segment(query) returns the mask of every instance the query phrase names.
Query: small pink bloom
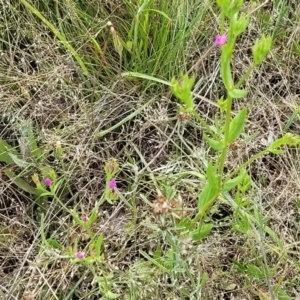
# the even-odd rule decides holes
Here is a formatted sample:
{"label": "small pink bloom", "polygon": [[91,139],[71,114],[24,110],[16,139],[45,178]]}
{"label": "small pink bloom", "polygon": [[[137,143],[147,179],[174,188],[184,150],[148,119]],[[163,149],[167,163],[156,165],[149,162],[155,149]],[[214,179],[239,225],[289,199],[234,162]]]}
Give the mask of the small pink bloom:
{"label": "small pink bloom", "polygon": [[44,181],[45,185],[48,187],[50,187],[52,184],[52,180],[50,178],[46,178]]}
{"label": "small pink bloom", "polygon": [[111,181],[110,179],[109,185],[109,189],[113,190],[114,189],[116,188],[116,181],[117,180],[113,179]]}
{"label": "small pink bloom", "polygon": [[227,38],[226,34],[222,34],[224,35],[217,35],[215,38],[215,45],[218,46],[224,46],[222,45],[226,44],[227,40]]}
{"label": "small pink bloom", "polygon": [[76,258],[79,259],[83,259],[85,254],[83,254],[85,253],[80,251],[76,253]]}
{"label": "small pink bloom", "polygon": [[81,219],[83,222],[87,222],[88,220],[88,216],[84,215],[81,217]]}

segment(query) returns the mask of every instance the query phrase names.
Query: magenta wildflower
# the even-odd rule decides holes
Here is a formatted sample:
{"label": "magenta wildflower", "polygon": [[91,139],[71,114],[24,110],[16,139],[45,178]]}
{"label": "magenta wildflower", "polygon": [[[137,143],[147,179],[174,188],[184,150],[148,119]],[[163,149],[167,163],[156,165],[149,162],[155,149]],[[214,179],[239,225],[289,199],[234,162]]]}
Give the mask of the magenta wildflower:
{"label": "magenta wildflower", "polygon": [[88,220],[88,216],[84,215],[81,217],[81,219],[83,222],[87,222]]}
{"label": "magenta wildflower", "polygon": [[215,45],[218,46],[224,46],[222,45],[226,44],[227,40],[227,38],[226,34],[222,34],[224,35],[217,35],[215,38]]}
{"label": "magenta wildflower", "polygon": [[45,185],[48,187],[50,187],[52,184],[52,180],[50,178],[46,178],[44,181]]}
{"label": "magenta wildflower", "polygon": [[113,179],[111,181],[110,179],[109,185],[109,189],[113,190],[114,189],[116,188],[116,181],[117,180]]}
{"label": "magenta wildflower", "polygon": [[85,255],[84,252],[79,251],[79,252],[76,253],[76,258],[79,259],[83,259]]}

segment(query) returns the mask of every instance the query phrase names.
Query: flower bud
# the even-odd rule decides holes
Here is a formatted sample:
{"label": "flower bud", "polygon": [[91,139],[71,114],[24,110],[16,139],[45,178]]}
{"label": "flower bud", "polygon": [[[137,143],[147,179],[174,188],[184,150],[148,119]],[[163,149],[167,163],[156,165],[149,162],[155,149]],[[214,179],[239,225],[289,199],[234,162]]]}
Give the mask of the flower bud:
{"label": "flower bud", "polygon": [[186,106],[187,113],[193,111],[194,104],[192,99],[191,90],[194,84],[195,78],[193,75],[190,79],[187,74],[185,75],[181,74],[179,81],[175,78],[174,77],[171,81],[171,85],[172,83],[171,89],[174,95],[183,102]]}
{"label": "flower bud", "polygon": [[256,41],[256,42],[253,48],[253,57],[254,63],[256,66],[259,65],[269,52],[271,48],[272,44],[272,38],[270,37],[265,37],[265,35],[262,35],[260,39]]}
{"label": "flower bud", "polygon": [[79,251],[79,252],[76,253],[76,258],[79,259],[83,259],[85,255],[84,252]]}
{"label": "flower bud", "polygon": [[62,146],[60,141],[57,141],[55,147],[55,153],[58,157],[62,156],[63,152]]}
{"label": "flower bud", "polygon": [[241,33],[245,31],[245,30],[248,25],[249,21],[249,17],[247,17],[244,15],[240,16],[239,20],[238,18],[237,20],[237,15],[234,16],[233,27],[233,32],[235,36],[237,36],[241,34]]}
{"label": "flower bud", "polygon": [[51,179],[50,178],[46,178],[44,181],[45,185],[48,187],[50,187],[52,184],[53,183]]}
{"label": "flower bud", "polygon": [[218,46],[224,46],[222,45],[226,44],[227,40],[227,35],[225,34],[221,35],[217,35],[215,38],[215,45]]}

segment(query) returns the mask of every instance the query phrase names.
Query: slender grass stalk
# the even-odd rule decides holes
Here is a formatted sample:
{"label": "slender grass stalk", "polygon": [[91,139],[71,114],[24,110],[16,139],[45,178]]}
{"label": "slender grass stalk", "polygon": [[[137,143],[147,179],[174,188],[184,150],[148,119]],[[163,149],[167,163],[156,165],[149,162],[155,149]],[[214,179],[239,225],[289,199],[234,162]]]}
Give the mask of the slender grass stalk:
{"label": "slender grass stalk", "polygon": [[139,108],[137,109],[129,115],[113,126],[105,130],[99,132],[95,134],[95,137],[98,138],[102,137],[109,133],[115,129],[126,123],[126,122],[130,120],[136,116],[141,112],[142,112],[144,108],[145,108],[151,103],[155,100],[153,99],[151,99],[145,104]]}
{"label": "slender grass stalk", "polygon": [[70,52],[74,57],[76,61],[77,61],[81,68],[84,73],[88,73],[88,70],[81,58],[80,56],[72,46],[67,40],[64,35],[59,32],[54,25],[47,20],[37,9],[28,2],[25,0],[21,0],[24,6],[28,9],[40,19],[55,35],[64,45]]}
{"label": "slender grass stalk", "polygon": [[268,149],[265,149],[254,155],[246,162],[237,167],[234,171],[229,174],[225,180],[225,182],[229,179],[233,177],[233,176],[237,174],[242,170],[244,169],[252,163],[257,159],[262,156],[270,152],[269,151]]}
{"label": "slender grass stalk", "polygon": [[239,88],[248,78],[252,72],[254,70],[255,66],[253,63],[250,68],[248,70],[241,78],[235,86],[235,88]]}

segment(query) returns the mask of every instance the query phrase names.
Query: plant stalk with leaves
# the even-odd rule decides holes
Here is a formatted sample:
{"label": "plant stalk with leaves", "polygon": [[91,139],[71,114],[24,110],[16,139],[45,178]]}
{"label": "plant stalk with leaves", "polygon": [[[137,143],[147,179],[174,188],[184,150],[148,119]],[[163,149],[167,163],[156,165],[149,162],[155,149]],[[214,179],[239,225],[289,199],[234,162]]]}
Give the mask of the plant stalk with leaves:
{"label": "plant stalk with leaves", "polygon": [[[224,178],[224,168],[228,152],[229,146],[239,138],[244,128],[247,115],[247,108],[242,108],[232,119],[232,104],[234,100],[243,98],[247,95],[247,91],[239,88],[250,75],[254,68],[260,64],[269,52],[272,44],[272,39],[263,35],[255,44],[253,48],[253,62],[249,69],[241,79],[236,83],[234,82],[231,69],[231,64],[233,57],[237,37],[245,31],[249,21],[249,17],[239,13],[244,1],[240,0],[216,0],[221,10],[221,35],[216,36],[215,45],[221,47],[221,63],[220,71],[222,80],[226,89],[226,100],[222,97],[218,102],[222,121],[217,130],[213,130],[195,110],[192,95],[192,87],[195,80],[194,76],[189,78],[188,75],[181,74],[179,80],[173,78],[171,82],[171,88],[173,93],[181,102],[180,111],[194,115],[201,124],[204,131],[204,137],[210,147],[217,151],[217,158],[215,162],[209,161],[206,172],[207,182],[199,195],[198,202],[198,213],[191,223],[187,222],[191,229],[204,217],[223,192],[227,192],[241,184],[248,178],[246,168],[254,160],[269,152],[276,154],[282,153],[282,150],[277,149],[283,145],[296,145],[300,143],[299,137],[288,134],[272,143],[268,148],[262,151],[250,159]],[[196,230],[202,238],[201,225]],[[228,34],[225,33],[225,24],[228,24]]]}

